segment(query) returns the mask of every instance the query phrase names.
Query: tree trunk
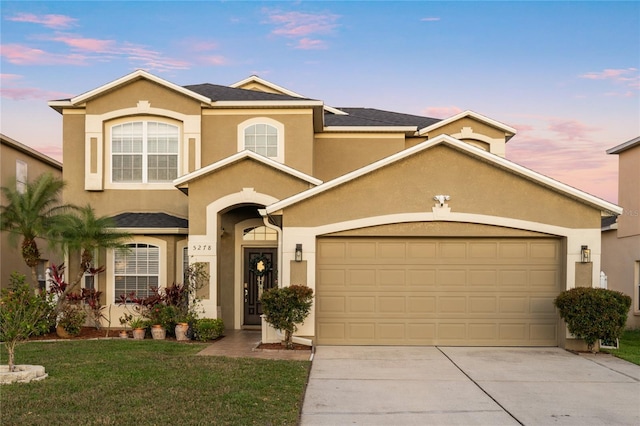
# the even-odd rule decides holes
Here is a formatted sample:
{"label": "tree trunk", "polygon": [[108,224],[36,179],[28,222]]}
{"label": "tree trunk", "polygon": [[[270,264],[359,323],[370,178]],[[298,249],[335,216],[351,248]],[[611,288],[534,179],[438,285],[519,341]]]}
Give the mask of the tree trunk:
{"label": "tree trunk", "polygon": [[17,342],[18,341],[13,340],[5,343],[6,345],[7,350],[8,354],[8,364],[9,372],[13,372],[15,369],[15,349]]}

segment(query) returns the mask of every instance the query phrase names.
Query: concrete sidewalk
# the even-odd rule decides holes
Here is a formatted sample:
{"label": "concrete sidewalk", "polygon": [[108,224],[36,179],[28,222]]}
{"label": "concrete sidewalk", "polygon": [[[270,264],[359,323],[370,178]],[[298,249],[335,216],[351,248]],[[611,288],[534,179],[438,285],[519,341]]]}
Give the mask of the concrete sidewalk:
{"label": "concrete sidewalk", "polygon": [[339,347],[319,346],[316,351],[302,411],[301,425],[343,425],[347,424],[386,425],[519,425],[545,425],[640,424],[640,367],[606,355],[587,357],[575,355],[558,348],[365,347]]}

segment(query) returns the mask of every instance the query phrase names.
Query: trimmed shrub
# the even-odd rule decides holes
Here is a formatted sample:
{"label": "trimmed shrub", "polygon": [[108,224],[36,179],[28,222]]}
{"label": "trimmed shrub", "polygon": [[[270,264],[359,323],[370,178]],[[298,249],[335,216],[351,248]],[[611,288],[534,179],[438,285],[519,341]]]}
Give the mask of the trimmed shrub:
{"label": "trimmed shrub", "polygon": [[293,285],[286,287],[269,289],[262,294],[261,301],[265,320],[275,328],[285,332],[285,344],[288,350],[293,348],[292,339],[292,335],[297,329],[297,324],[302,323],[309,314],[312,304],[313,290],[307,286],[297,285]]}
{"label": "trimmed shrub", "polygon": [[619,338],[624,329],[631,304],[631,298],[623,293],[601,288],[579,287],[561,292],[554,301],[554,305],[558,308],[560,315],[567,324],[569,331],[578,338],[586,342],[590,351],[592,351],[596,341],[600,339],[610,341],[614,341]]}
{"label": "trimmed shrub", "polygon": [[200,341],[205,341],[212,340],[220,336],[224,333],[224,324],[222,319],[201,318],[203,319],[197,319],[193,326],[194,330],[195,338]]}

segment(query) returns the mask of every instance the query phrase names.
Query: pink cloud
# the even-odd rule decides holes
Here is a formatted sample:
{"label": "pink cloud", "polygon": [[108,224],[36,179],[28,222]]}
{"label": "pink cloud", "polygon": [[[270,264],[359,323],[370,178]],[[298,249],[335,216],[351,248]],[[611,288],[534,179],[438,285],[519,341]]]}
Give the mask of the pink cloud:
{"label": "pink cloud", "polygon": [[427,17],[420,19],[420,21],[427,22],[433,22],[440,21],[441,18],[439,17]]}
{"label": "pink cloud", "polygon": [[107,52],[115,46],[115,41],[111,40],[104,40],[67,35],[60,35],[52,38],[51,40],[61,42],[70,47],[80,50],[95,52]]}
{"label": "pink cloud", "polygon": [[440,107],[431,107],[424,109],[422,113],[430,117],[439,118],[447,118],[455,115],[463,111],[458,106],[444,106]]}
{"label": "pink cloud", "polygon": [[211,65],[218,66],[228,65],[229,63],[228,59],[223,56],[219,55],[214,55],[210,56],[204,56],[199,58],[201,62],[207,64]]}
{"label": "pink cloud", "polygon": [[0,97],[18,101],[23,100],[34,99],[47,101],[53,99],[59,99],[71,97],[72,95],[61,92],[49,91],[37,88],[27,87],[7,87],[3,85],[0,89]]}
{"label": "pink cloud", "polygon": [[45,51],[18,44],[0,45],[0,55],[12,64],[21,65],[54,65],[61,64],[82,65],[86,65],[86,56],[75,54],[58,54]]}
{"label": "pink cloud", "polygon": [[13,74],[1,74],[0,72],[0,82],[7,82],[12,81],[19,80],[23,78],[21,75]]}
{"label": "pink cloud", "polygon": [[[606,69],[600,72],[591,72],[583,74],[579,76],[580,78],[596,80],[603,80],[608,79],[625,81],[630,79],[624,76],[637,74],[638,69],[634,68],[629,68],[625,69]],[[631,80],[637,80],[637,76],[636,78]]]}
{"label": "pink cloud", "polygon": [[314,34],[327,34],[332,32],[337,26],[336,22],[340,16],[328,13],[322,14],[315,14],[296,12],[291,12],[281,13],[277,11],[269,12],[269,22],[277,26],[272,33],[278,35],[289,37],[302,37]]}
{"label": "pink cloud", "polygon": [[559,135],[562,140],[568,141],[585,140],[592,136],[592,133],[601,129],[589,126],[576,120],[552,119],[547,128]]}
{"label": "pink cloud", "polygon": [[62,162],[63,158],[63,151],[61,146],[53,145],[40,145],[38,146],[34,146],[32,147],[41,153],[46,155],[59,161]]}
{"label": "pink cloud", "polygon": [[322,40],[311,39],[307,38],[302,38],[304,39],[299,40],[295,48],[303,50],[316,50],[327,49],[326,43]]}
{"label": "pink cloud", "polygon": [[59,29],[69,28],[74,25],[77,19],[68,16],[55,14],[39,15],[24,13],[20,13],[12,17],[6,19],[10,21],[41,24],[48,28]]}

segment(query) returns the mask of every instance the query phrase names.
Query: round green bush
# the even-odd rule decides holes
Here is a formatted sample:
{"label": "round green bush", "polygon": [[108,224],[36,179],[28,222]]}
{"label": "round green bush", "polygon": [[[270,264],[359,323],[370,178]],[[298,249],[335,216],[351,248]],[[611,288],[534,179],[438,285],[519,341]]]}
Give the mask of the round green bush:
{"label": "round green bush", "polygon": [[579,287],[564,291],[558,295],[554,302],[559,311],[561,316],[567,324],[569,331],[578,338],[586,342],[590,352],[598,339],[614,341],[619,337],[624,329],[631,304],[631,298],[623,293],[607,289],[598,288]]}
{"label": "round green bush", "polygon": [[200,341],[205,341],[212,340],[222,335],[224,331],[224,324],[222,319],[201,318],[203,319],[197,319],[193,326],[196,339]]}

